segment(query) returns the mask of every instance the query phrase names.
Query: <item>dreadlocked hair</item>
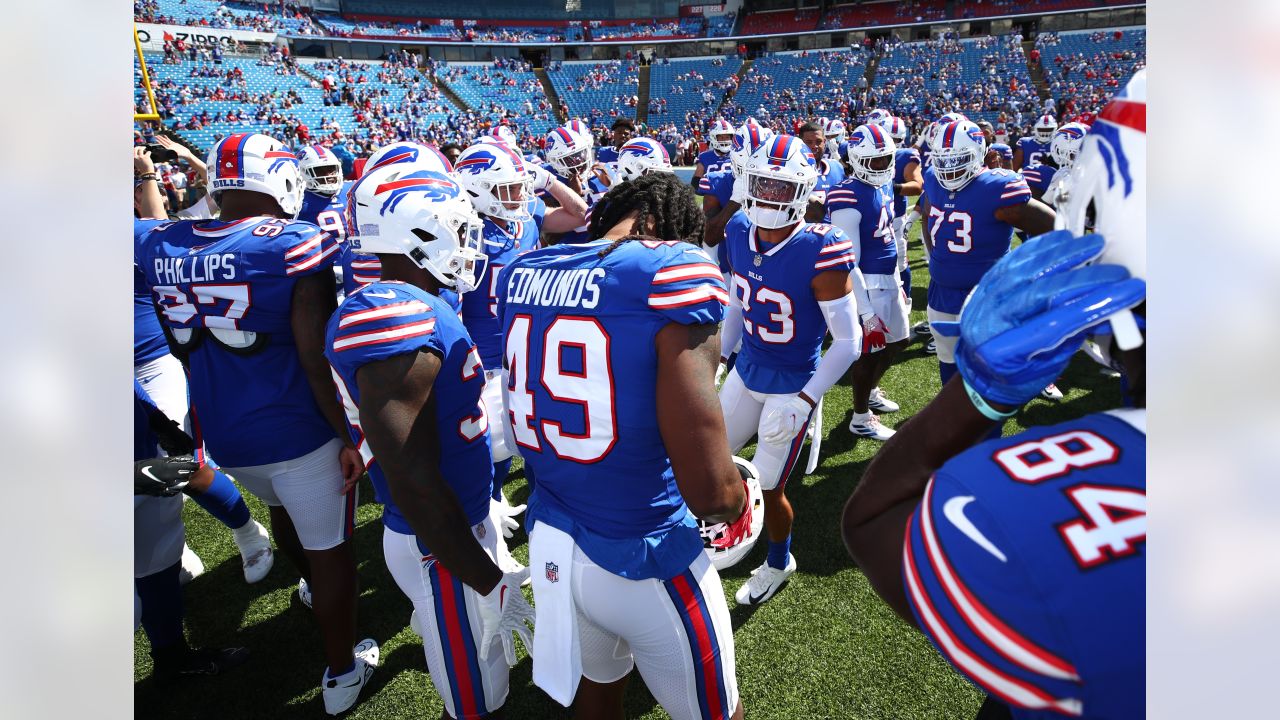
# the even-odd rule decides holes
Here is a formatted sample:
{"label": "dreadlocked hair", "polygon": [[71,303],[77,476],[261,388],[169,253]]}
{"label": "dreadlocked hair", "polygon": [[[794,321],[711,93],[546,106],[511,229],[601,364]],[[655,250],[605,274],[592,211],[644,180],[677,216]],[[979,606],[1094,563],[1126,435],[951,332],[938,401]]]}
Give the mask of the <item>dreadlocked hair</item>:
{"label": "dreadlocked hair", "polygon": [[598,254],[603,258],[623,243],[649,233],[647,221],[651,219],[653,226],[652,235],[661,240],[679,240],[695,242],[703,235],[704,217],[696,201],[696,196],[689,185],[680,181],[674,173],[654,172],[615,186],[593,207],[588,237],[601,238],[631,214],[635,213],[635,220],[626,237],[617,240]]}

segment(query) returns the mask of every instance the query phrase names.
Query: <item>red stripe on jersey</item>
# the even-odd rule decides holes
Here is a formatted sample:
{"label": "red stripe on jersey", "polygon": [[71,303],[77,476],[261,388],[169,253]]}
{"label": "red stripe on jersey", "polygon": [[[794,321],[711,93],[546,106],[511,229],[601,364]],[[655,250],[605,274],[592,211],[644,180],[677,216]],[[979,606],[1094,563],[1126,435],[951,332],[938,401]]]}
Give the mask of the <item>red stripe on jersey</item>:
{"label": "red stripe on jersey", "polygon": [[419,300],[410,300],[401,302],[392,303],[350,313],[342,316],[338,325],[339,329],[384,318],[416,314],[425,311],[430,311],[429,306]]}
{"label": "red stripe on jersey", "polygon": [[431,334],[434,330],[436,319],[431,319],[407,323],[382,329],[355,333],[335,338],[333,344],[333,350],[338,351],[343,351],[374,344],[393,342],[403,339]]}
{"label": "red stripe on jersey", "polygon": [[847,249],[852,248],[853,244],[851,240],[845,240],[847,241],[837,243],[823,247],[819,252],[819,254],[829,254],[839,252]]}
{"label": "red stripe on jersey", "polygon": [[814,269],[818,270],[830,267],[833,267],[847,263],[853,263],[857,261],[853,253],[849,253],[838,257],[820,261],[815,264]]}
{"label": "red stripe on jersey", "polygon": [[289,265],[286,270],[286,274],[290,275],[307,270],[317,265],[326,258],[339,250],[339,245],[333,244],[323,251],[314,255],[305,261],[294,263]]}
{"label": "red stripe on jersey", "polygon": [[652,284],[660,284],[703,278],[718,280],[724,280],[717,266],[709,263],[691,263],[666,267],[656,273],[653,277]]}

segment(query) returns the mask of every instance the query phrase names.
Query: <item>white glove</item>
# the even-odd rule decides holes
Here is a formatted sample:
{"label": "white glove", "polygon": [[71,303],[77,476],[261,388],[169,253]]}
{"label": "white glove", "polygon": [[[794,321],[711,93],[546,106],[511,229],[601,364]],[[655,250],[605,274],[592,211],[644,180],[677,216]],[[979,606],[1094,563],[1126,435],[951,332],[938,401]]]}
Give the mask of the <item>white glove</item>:
{"label": "white glove", "polygon": [[509,539],[513,537],[514,531],[520,527],[519,522],[514,519],[526,509],[526,505],[513,506],[509,504],[504,495],[501,500],[491,500],[490,515],[495,526],[501,530],[504,538]]}
{"label": "white glove", "polygon": [[727,364],[722,360],[718,364],[714,382],[715,382],[716,387],[721,387],[727,373]]}
{"label": "white glove", "polygon": [[904,219],[902,227],[903,236],[909,238],[910,231],[919,215],[915,213],[909,213]]}
{"label": "white glove", "polygon": [[478,605],[481,622],[482,636],[479,651],[480,661],[487,660],[493,637],[500,637],[508,666],[512,668],[516,663],[515,643],[512,633],[519,635],[528,651],[532,654],[533,644],[532,625],[536,616],[533,609],[521,592],[520,586],[530,574],[528,567],[516,572],[507,572],[489,594],[482,597]]}
{"label": "white glove", "polygon": [[745,177],[735,177],[732,189],[730,201],[738,204],[745,207],[747,196],[747,186]]}
{"label": "white glove", "polygon": [[555,181],[555,177],[547,170],[540,165],[533,163],[525,163],[526,168],[532,180],[532,184],[534,191],[547,191]]}
{"label": "white glove", "polygon": [[814,408],[813,404],[796,394],[773,408],[760,422],[758,434],[761,442],[776,444],[784,443],[795,437],[807,421]]}

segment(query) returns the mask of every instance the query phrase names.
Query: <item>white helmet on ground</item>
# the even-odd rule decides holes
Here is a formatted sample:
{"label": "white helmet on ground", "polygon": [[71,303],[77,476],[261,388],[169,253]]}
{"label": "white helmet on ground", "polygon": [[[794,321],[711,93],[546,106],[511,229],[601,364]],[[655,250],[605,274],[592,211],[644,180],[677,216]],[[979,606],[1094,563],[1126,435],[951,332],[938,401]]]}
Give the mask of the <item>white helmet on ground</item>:
{"label": "white helmet on ground", "polygon": [[728,535],[730,523],[709,523],[698,519],[699,530],[703,538],[705,551],[713,566],[719,571],[726,570],[741,561],[748,554],[763,531],[764,511],[763,496],[759,482],[759,473],[753,464],[746,460],[735,456],[733,460],[740,473],[745,479],[747,487],[747,512],[751,513],[745,534],[734,542]]}
{"label": "white helmet on ground", "polygon": [[447,158],[435,147],[407,141],[402,141],[385,145],[372,154],[366,163],[364,170],[366,174],[391,164],[402,163],[411,163],[424,169],[429,169],[449,174],[453,169]]}
{"label": "white helmet on ground", "polygon": [[565,126],[552,129],[545,138],[545,152],[548,163],[562,176],[569,177],[585,174],[589,169],[593,161],[593,144],[589,137],[584,137]]}
{"label": "white helmet on ground", "polygon": [[649,138],[639,137],[628,141],[618,152],[617,166],[619,178],[623,181],[631,181],[651,172],[674,172],[668,153],[662,144]]}
{"label": "white helmet on ground", "polygon": [[318,193],[331,196],[335,195],[341,190],[344,179],[341,161],[328,149],[320,145],[312,145],[304,148],[299,159],[299,168],[306,189]]}
{"label": "white helmet on ground", "polygon": [[818,180],[816,161],[808,146],[798,138],[790,135],[776,135],[754,152],[746,166],[747,194],[745,208],[746,215],[752,224],[765,229],[783,228],[801,222],[804,218],[810,196]]}
{"label": "white helmet on ground", "polygon": [[462,293],[473,290],[483,274],[488,259],[481,249],[482,223],[458,182],[445,173],[416,167],[406,163],[395,163],[365,174],[350,191],[347,210],[347,242],[354,251],[375,254],[404,254],[443,284]]}
{"label": "white helmet on ground", "polygon": [[508,221],[529,221],[532,217],[532,210],[535,199],[532,186],[532,178],[525,166],[524,159],[513,149],[498,142],[477,143],[465,150],[459,157],[455,167],[455,176],[469,195],[477,211],[481,214]]}
{"label": "white helmet on ground", "polygon": [[858,180],[875,187],[880,187],[892,181],[895,169],[896,144],[893,138],[879,125],[873,123],[860,126],[850,135],[847,145],[847,159],[850,164],[852,173]]}
{"label": "white helmet on ground", "polygon": [[1053,116],[1046,114],[1038,118],[1033,128],[1033,135],[1034,139],[1041,143],[1050,143],[1054,134],[1059,127]]}
{"label": "white helmet on ground", "polygon": [[932,167],[940,184],[948,190],[955,191],[962,188],[983,171],[986,152],[985,138],[980,128],[972,122],[965,120],[947,124],[935,130],[932,159]]}
{"label": "white helmet on ground", "polygon": [[721,118],[716,120],[713,124],[708,133],[708,145],[712,150],[721,155],[727,154],[731,151],[733,144],[733,137],[735,133],[735,129],[728,121]]}
{"label": "white helmet on ground", "polygon": [[1089,131],[1089,126],[1079,123],[1067,123],[1058,128],[1053,135],[1050,145],[1050,155],[1059,168],[1068,168],[1073,164],[1080,150],[1085,136]]}
{"label": "white helmet on ground", "polygon": [[214,201],[221,204],[220,195],[223,190],[238,190],[265,194],[275,199],[284,214],[293,219],[301,209],[304,187],[296,156],[279,141],[266,135],[254,133],[235,133],[215,143],[209,152],[207,159],[209,193]]}

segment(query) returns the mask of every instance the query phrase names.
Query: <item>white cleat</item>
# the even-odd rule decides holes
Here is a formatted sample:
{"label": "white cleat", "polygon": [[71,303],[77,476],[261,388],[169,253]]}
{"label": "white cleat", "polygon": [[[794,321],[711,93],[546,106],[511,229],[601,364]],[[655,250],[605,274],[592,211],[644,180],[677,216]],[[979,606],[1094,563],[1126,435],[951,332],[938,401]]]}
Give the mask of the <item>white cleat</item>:
{"label": "white cleat", "polygon": [[256,521],[251,519],[251,534],[247,539],[241,540],[238,531],[234,534],[241,557],[244,576],[247,583],[252,584],[260,581],[270,572],[274,563],[274,555],[266,528]]}
{"label": "white cleat", "polygon": [[312,609],[312,594],[308,584],[305,578],[300,578],[298,586],[298,593],[299,599],[308,609]]}
{"label": "white cleat", "polygon": [[204,573],[205,569],[204,565],[201,559],[192,551],[190,547],[184,544],[179,576],[180,584],[184,585],[190,582],[197,577]]}
{"label": "white cleat", "polygon": [[354,647],[355,667],[350,673],[338,678],[330,678],[327,667],[322,679],[322,694],[326,712],[330,715],[338,715],[348,710],[356,704],[360,693],[379,663],[379,646],[372,638],[366,638]]}
{"label": "white cleat", "polygon": [[859,437],[865,437],[880,441],[885,441],[892,437],[896,431],[883,425],[874,413],[868,413],[864,416],[855,413],[849,427],[850,432]]}
{"label": "white cleat", "polygon": [[769,565],[767,561],[753,571],[751,577],[738,590],[735,595],[735,601],[740,605],[755,605],[764,603],[771,598],[797,569],[797,563],[795,555],[790,553],[786,569],[778,569]]}
{"label": "white cleat", "polygon": [[1046,399],[1055,401],[1059,401],[1063,400],[1063,393],[1055,386],[1057,385],[1051,383],[1041,391],[1041,396]]}
{"label": "white cleat", "polygon": [[868,405],[871,410],[884,413],[894,413],[900,410],[899,404],[887,398],[879,387],[875,387],[871,391]]}
{"label": "white cleat", "polygon": [[926,353],[932,355],[937,355],[936,339],[930,339],[929,343],[926,345],[925,350]]}

